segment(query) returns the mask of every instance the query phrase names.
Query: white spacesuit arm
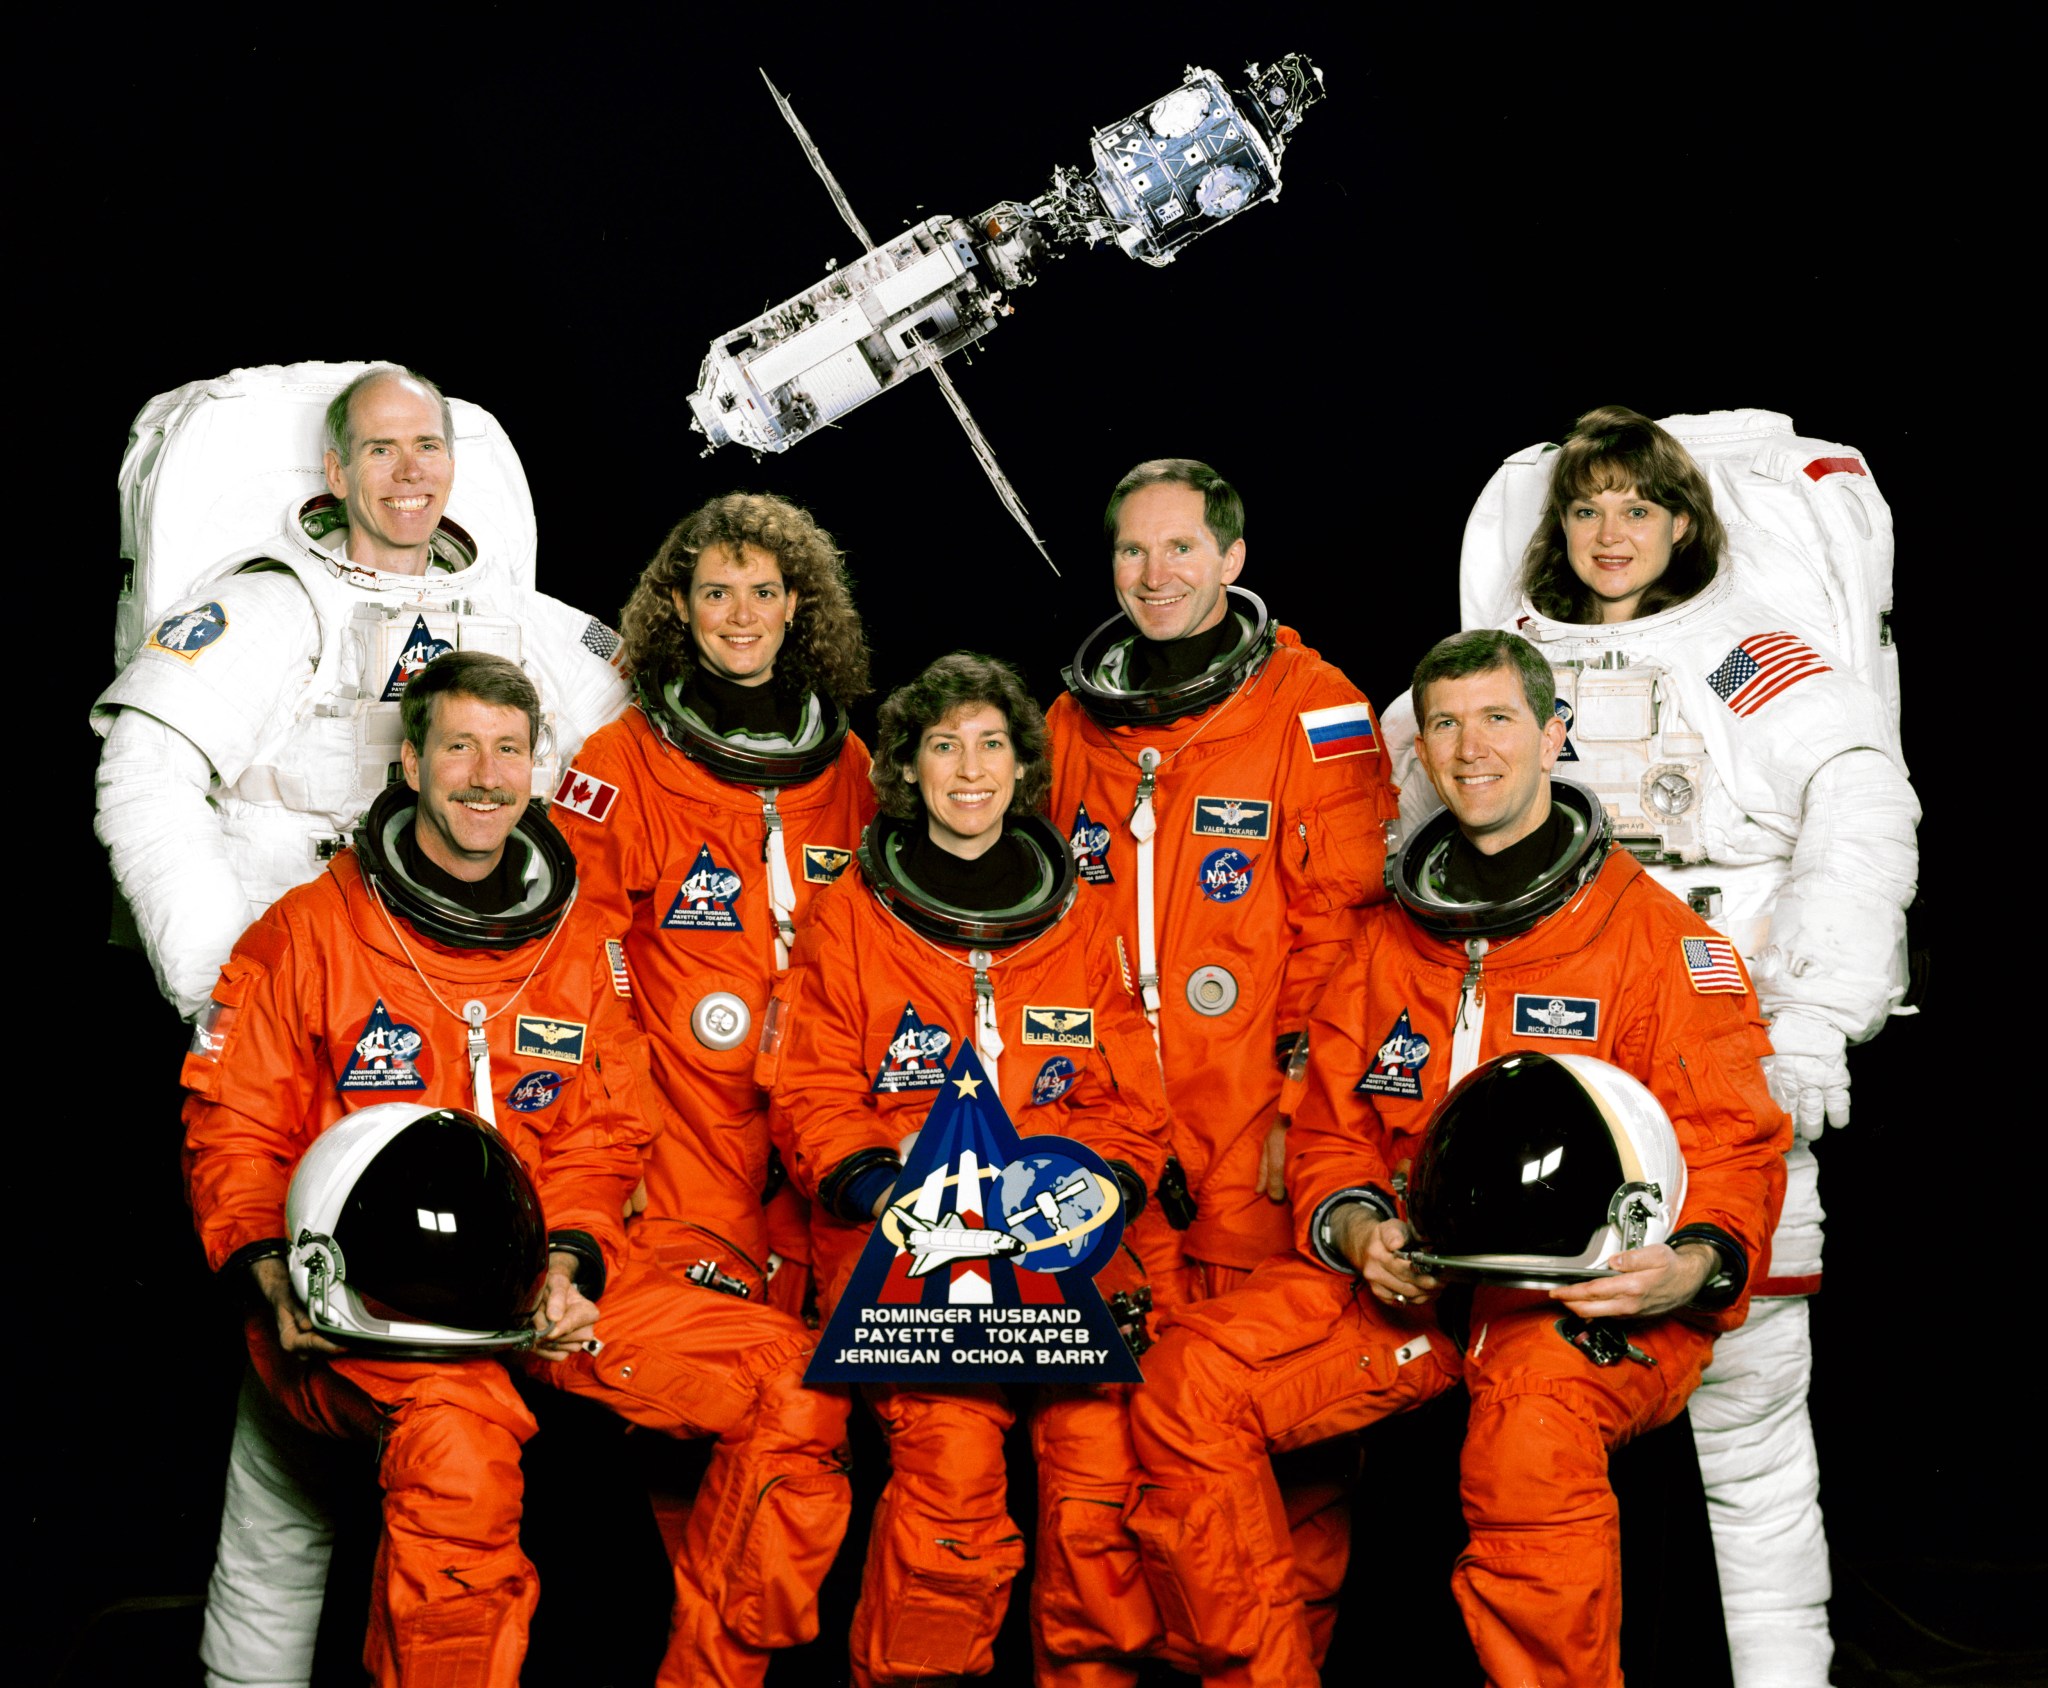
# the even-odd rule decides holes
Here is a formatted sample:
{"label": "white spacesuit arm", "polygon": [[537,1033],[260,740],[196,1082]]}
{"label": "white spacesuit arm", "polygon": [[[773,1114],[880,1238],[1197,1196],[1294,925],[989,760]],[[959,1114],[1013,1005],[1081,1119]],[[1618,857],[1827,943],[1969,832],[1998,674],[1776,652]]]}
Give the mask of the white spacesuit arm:
{"label": "white spacesuit arm", "polygon": [[96,834],[109,850],[114,875],[134,914],[161,991],[189,1020],[210,1000],[222,965],[252,918],[247,895],[228,855],[218,818],[207,798],[214,772],[205,754],[185,736],[143,711],[126,707],[112,720],[96,775]]}
{"label": "white spacesuit arm", "polygon": [[1405,691],[1381,712],[1381,728],[1388,758],[1389,774],[1399,786],[1401,835],[1404,840],[1443,805],[1422,766],[1417,750],[1417,724],[1412,691]]}
{"label": "white spacesuit arm", "polygon": [[1777,1053],[1769,1064],[1773,1092],[1808,1139],[1819,1134],[1823,1119],[1840,1126],[1849,1118],[1844,1045],[1873,1036],[1901,994],[1904,911],[1916,887],[1918,802],[1903,772],[1890,755],[1868,748],[1847,751],[1822,763],[1806,785],[1788,882],[1773,908],[1769,942],[1755,959],[1754,978]]}
{"label": "white spacesuit arm", "polygon": [[564,766],[572,762],[585,737],[624,712],[630,697],[628,686],[615,662],[620,646],[619,635],[594,617],[541,593],[532,594],[521,612],[529,633],[526,654],[554,717],[555,747]]}

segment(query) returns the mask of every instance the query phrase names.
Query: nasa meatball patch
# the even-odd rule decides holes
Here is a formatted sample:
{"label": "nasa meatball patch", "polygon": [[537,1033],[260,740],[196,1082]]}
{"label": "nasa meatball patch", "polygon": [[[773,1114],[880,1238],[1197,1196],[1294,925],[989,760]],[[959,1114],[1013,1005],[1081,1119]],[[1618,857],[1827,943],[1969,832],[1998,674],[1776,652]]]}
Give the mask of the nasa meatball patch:
{"label": "nasa meatball patch", "polygon": [[228,628],[228,617],[217,602],[208,602],[188,610],[178,611],[167,617],[153,630],[147,642],[149,648],[162,651],[189,664],[206,648],[219,639]]}
{"label": "nasa meatball patch", "polygon": [[535,1112],[550,1107],[558,1098],[564,1081],[560,1073],[543,1069],[527,1073],[513,1086],[507,1098],[509,1106],[516,1111]]}
{"label": "nasa meatball patch", "polygon": [[1062,1099],[1074,1085],[1078,1075],[1073,1060],[1063,1056],[1054,1056],[1045,1061],[1034,1078],[1029,1103],[1033,1107],[1047,1106]]}
{"label": "nasa meatball patch", "polygon": [[1513,1031],[1516,1036],[1553,1038],[1568,1040],[1593,1040],[1598,1036],[1599,999],[1517,994],[1513,1006]]}
{"label": "nasa meatball patch", "polygon": [[1199,883],[1202,894],[1211,901],[1232,902],[1241,899],[1252,889],[1253,863],[1243,852],[1234,848],[1224,848],[1212,852],[1204,858],[1199,868]]}
{"label": "nasa meatball patch", "polygon": [[873,1092],[891,1094],[909,1091],[938,1089],[945,1081],[944,1058],[953,1041],[950,1033],[940,1026],[925,1023],[908,1000],[871,1086]]}
{"label": "nasa meatball patch", "polygon": [[1195,800],[1191,830],[1196,835],[1265,840],[1269,838],[1272,807],[1270,800],[1206,795],[1198,795]]}

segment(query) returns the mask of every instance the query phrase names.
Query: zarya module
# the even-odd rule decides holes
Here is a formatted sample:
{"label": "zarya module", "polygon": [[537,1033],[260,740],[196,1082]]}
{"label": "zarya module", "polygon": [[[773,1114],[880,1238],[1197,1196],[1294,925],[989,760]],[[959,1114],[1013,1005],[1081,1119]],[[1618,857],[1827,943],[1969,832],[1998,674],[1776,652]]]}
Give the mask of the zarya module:
{"label": "zarya module", "polygon": [[[782,94],[774,96],[865,250],[858,260],[712,342],[689,403],[709,451],[729,441],[777,453],[923,368],[947,382],[939,361],[988,334],[1009,310],[1003,292],[1034,283],[1039,267],[1062,245],[1111,243],[1154,267],[1170,264],[1188,242],[1280,194],[1280,161],[1287,139],[1307,109],[1323,97],[1321,72],[1302,54],[1291,54],[1266,69],[1247,65],[1247,87],[1234,95],[1213,71],[1189,66],[1183,85],[1091,137],[1092,170],[1056,167],[1051,188],[1027,204],[1004,199],[971,220],[935,215],[879,245],[870,239]],[[998,475],[977,436],[976,447],[993,479]]]}

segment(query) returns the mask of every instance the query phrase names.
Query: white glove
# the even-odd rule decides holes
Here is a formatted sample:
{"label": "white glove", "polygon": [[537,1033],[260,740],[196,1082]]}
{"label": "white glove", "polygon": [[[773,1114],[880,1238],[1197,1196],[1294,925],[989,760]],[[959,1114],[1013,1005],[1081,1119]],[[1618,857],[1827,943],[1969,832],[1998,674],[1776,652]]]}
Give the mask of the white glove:
{"label": "white glove", "polygon": [[1849,1079],[1843,1033],[1825,1019],[1786,1008],[1771,1022],[1770,1035],[1775,1053],[1763,1061],[1771,1097],[1793,1118],[1798,1141],[1811,1143],[1821,1137],[1825,1126],[1841,1127],[1849,1123]]}

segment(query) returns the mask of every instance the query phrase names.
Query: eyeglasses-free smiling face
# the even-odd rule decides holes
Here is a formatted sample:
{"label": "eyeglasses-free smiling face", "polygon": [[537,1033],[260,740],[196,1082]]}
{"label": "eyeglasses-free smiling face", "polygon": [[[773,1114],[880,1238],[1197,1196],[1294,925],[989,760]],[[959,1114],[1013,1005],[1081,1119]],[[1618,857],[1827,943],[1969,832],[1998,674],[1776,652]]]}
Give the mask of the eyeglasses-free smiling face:
{"label": "eyeglasses-free smiling face", "polygon": [[1113,588],[1126,615],[1142,636],[1162,643],[1205,632],[1217,625],[1226,613],[1225,586],[1239,577],[1246,547],[1241,537],[1222,552],[1206,524],[1204,494],[1189,486],[1166,482],[1143,486],[1127,495],[1118,509],[1113,556]]}
{"label": "eyeglasses-free smiling face", "polygon": [[1504,667],[1455,679],[1433,680],[1426,687],[1417,745],[1426,773],[1465,835],[1482,853],[1490,855],[1528,836],[1549,817],[1549,773],[1562,750],[1566,729],[1561,718],[1538,724],[1514,669]]}
{"label": "eyeglasses-free smiling face", "polygon": [[1677,544],[1689,529],[1690,517],[1678,515],[1628,489],[1600,491],[1565,504],[1562,519],[1569,563],[1575,575],[1594,595],[1596,622],[1609,623],[1634,619],[1645,590],[1666,572]]}
{"label": "eyeglasses-free smiling face", "polygon": [[780,563],[773,553],[754,543],[744,543],[737,554],[727,545],[708,546],[696,559],[688,585],[671,589],[676,611],[688,626],[701,662],[709,671],[742,686],[760,686],[772,677],[774,664],[797,609],[797,594],[785,588]]}
{"label": "eyeglasses-free smiling face", "polygon": [[421,752],[407,740],[400,749],[405,780],[419,794],[414,833],[427,858],[459,880],[473,882],[486,876],[497,864],[506,841],[530,801],[533,758],[531,724],[524,709],[491,704],[456,692],[436,697]]}
{"label": "eyeglasses-free smiling face", "polygon": [[343,464],[331,449],[325,456],[325,477],[330,492],[346,504],[349,515],[349,557],[359,566],[406,574],[424,574],[430,557],[429,547],[447,505],[455,472],[451,444],[444,436],[441,406],[423,386],[408,377],[394,375],[368,384],[353,395],[349,409],[350,462]]}
{"label": "eyeglasses-free smiling face", "polygon": [[1017,777],[1017,759],[1005,713],[993,704],[972,702],[959,706],[922,733],[914,766],[903,769],[905,779],[917,784],[926,813],[929,836],[939,847],[965,859],[977,859],[1001,838],[1004,818],[1013,800]]}

